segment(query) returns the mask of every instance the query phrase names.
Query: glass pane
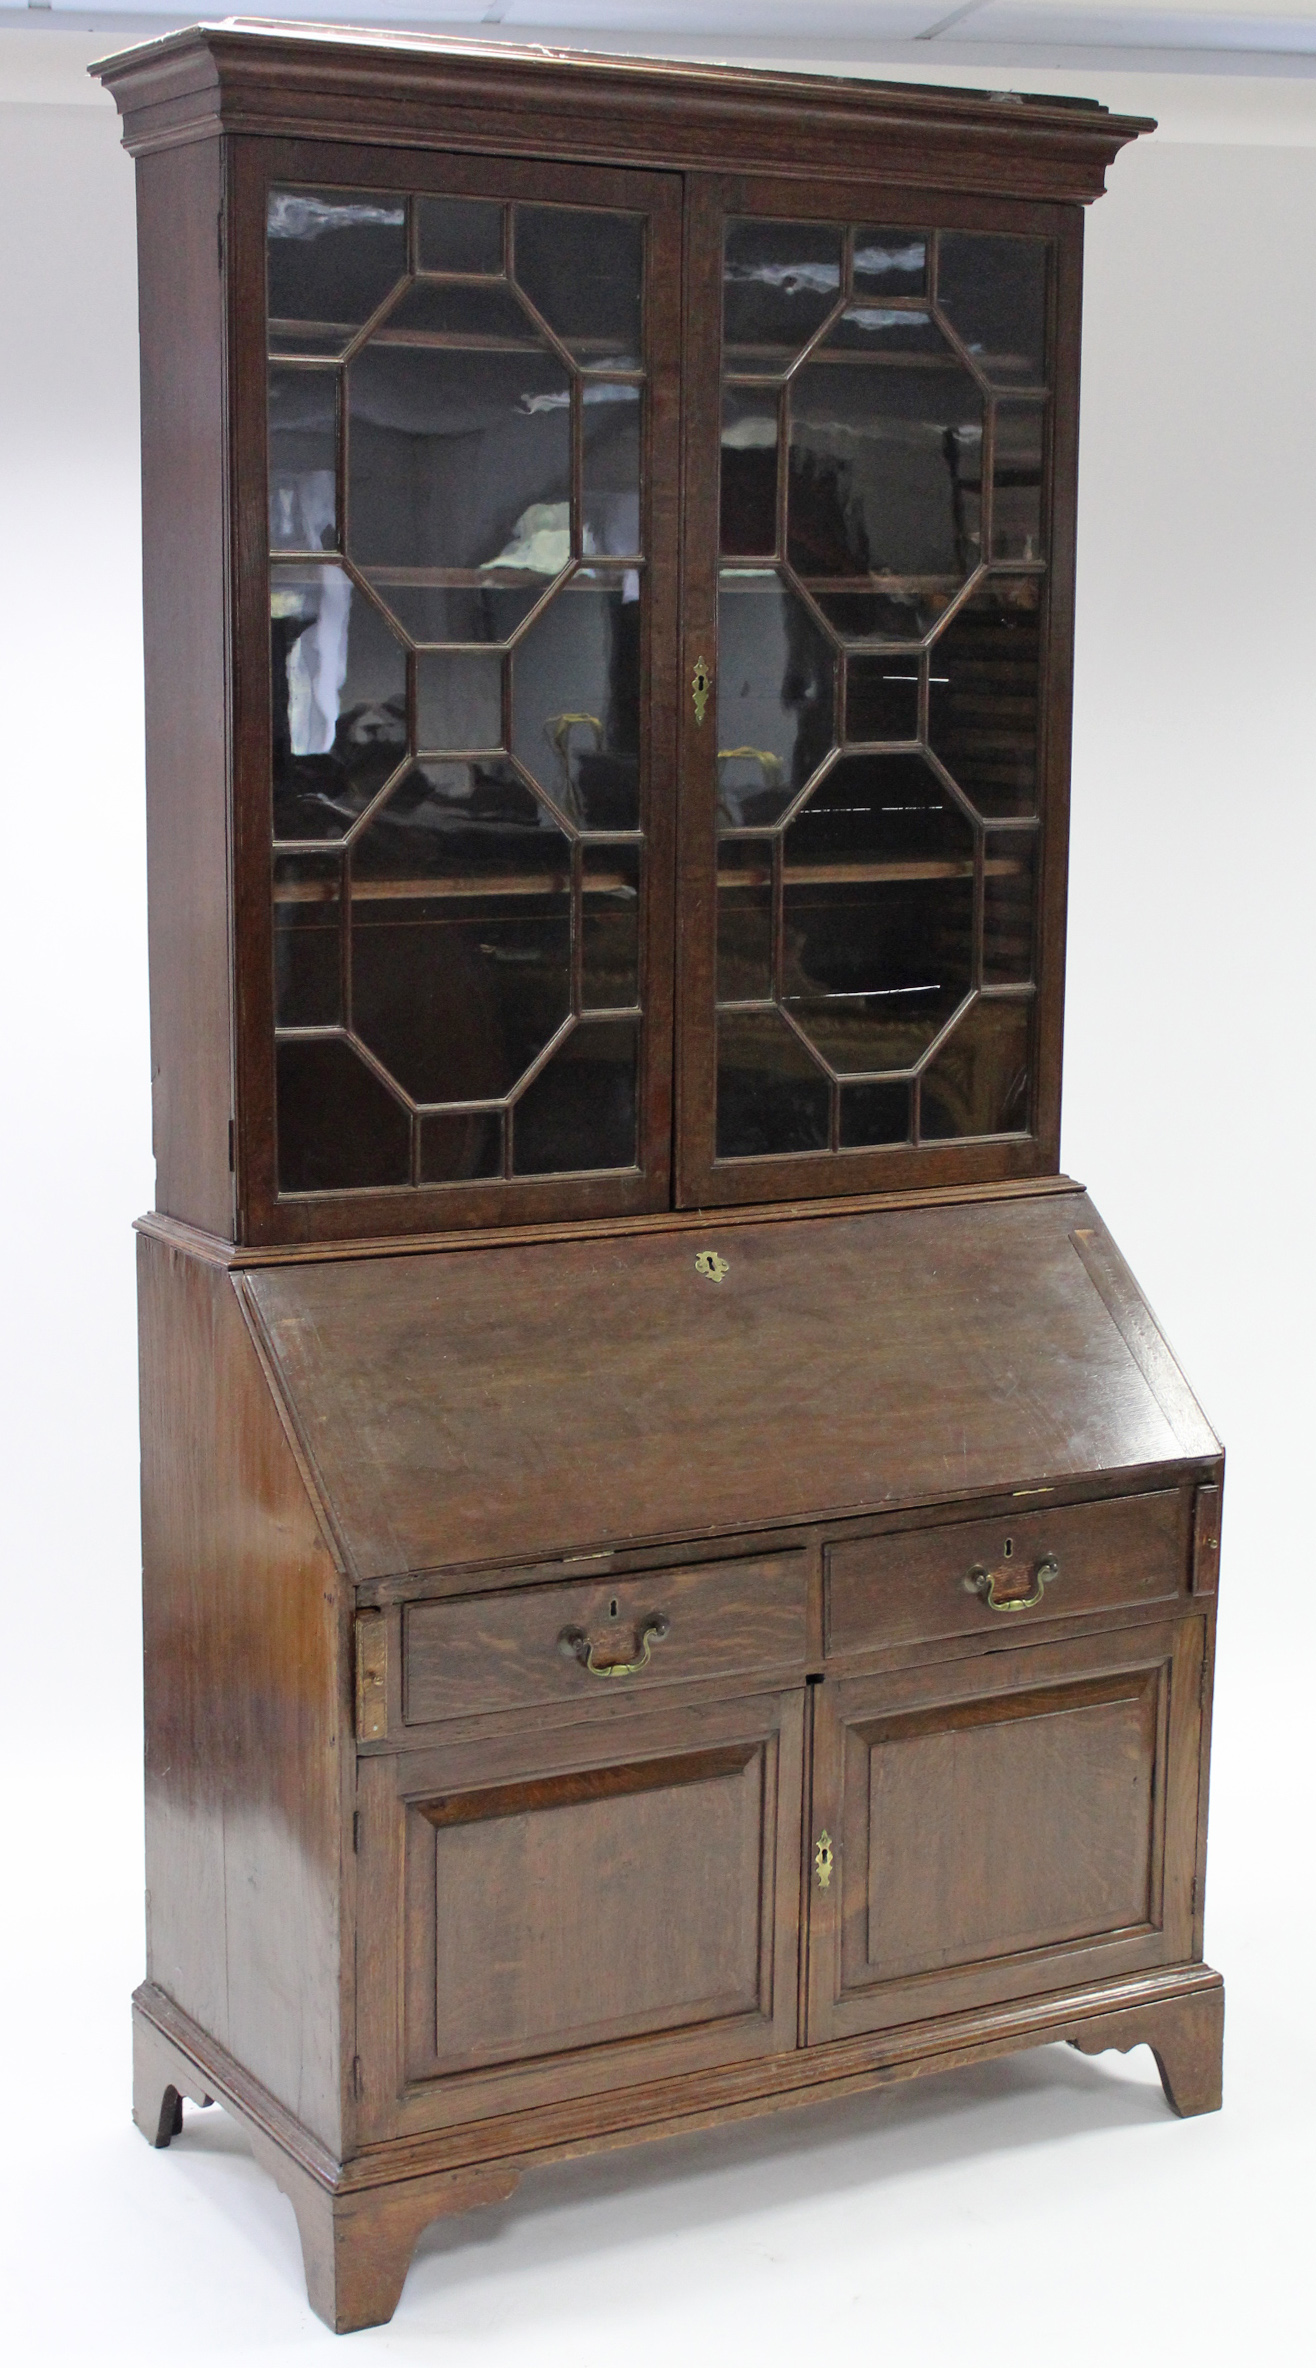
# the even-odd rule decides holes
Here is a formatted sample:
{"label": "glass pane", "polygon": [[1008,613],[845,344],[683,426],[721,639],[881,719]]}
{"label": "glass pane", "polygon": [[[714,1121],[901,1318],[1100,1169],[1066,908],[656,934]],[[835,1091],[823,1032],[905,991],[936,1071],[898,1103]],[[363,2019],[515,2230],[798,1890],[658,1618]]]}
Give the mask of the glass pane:
{"label": "glass pane", "polygon": [[639,711],[641,616],[638,575],[591,569],[571,580],[532,623],[514,652],[512,663],[512,746],[514,754],[565,814],[589,829],[634,830],[639,822]]}
{"label": "glass pane", "polygon": [[271,366],[268,375],[268,456],[270,549],[316,550],[333,548],[337,541],[337,371]]}
{"label": "glass pane", "polygon": [[717,857],[717,997],[719,1002],[766,1000],[772,994],[772,904],[771,841],[720,840]]}
{"label": "glass pane", "polygon": [[637,1158],[637,1023],[585,1020],[577,1026],[513,1108],[513,1172],[523,1175],[635,1166]]}
{"label": "glass pane", "polygon": [[1035,561],[1042,558],[1042,486],[1045,413],[1041,405],[1000,402],[996,408],[994,469],[993,554],[996,559]]}
{"label": "glass pane", "polygon": [[585,847],[582,852],[581,958],[581,1002],[584,1009],[625,1010],[638,1005],[639,911],[639,848],[614,845]]}
{"label": "glass pane", "polygon": [[422,1117],[418,1122],[420,1141],[419,1180],[423,1183],[439,1183],[500,1176],[502,1168],[502,1117],[499,1111],[478,1111]]}
{"label": "glass pane", "polygon": [[775,392],[730,388],[724,391],[721,442],[721,550],[735,556],[773,555],[777,548],[777,468],[779,424]]}
{"label": "glass pane", "polygon": [[414,644],[425,646],[452,644],[506,645],[544,595],[545,583],[535,579],[513,589],[491,574],[487,583],[463,586],[425,580],[428,570],[372,569],[365,571],[373,590]]}
{"label": "glass pane", "polygon": [[277,856],[273,865],[275,1021],[280,1028],[337,1025],[342,1019],[341,980],[341,860],[338,855]]}
{"label": "glass pane", "polygon": [[909,1085],[901,1083],[879,1083],[843,1086],[840,1091],[840,1144],[848,1148],[907,1142],[911,1133],[911,1097]]}
{"label": "glass pane", "polygon": [[1028,1128],[1030,1044],[1033,1007],[1032,997],[999,1000],[980,997],[976,1000],[927,1069],[921,1085],[921,1133],[925,1140],[1021,1132]]}
{"label": "glass pane", "polygon": [[836,634],[847,643],[920,641],[932,629],[960,590],[959,583],[948,578],[939,584],[928,580],[916,589],[830,592],[811,585],[812,596]]}
{"label": "glass pane", "polygon": [[498,655],[424,651],[416,659],[417,747],[427,750],[494,751],[502,745],[502,684],[504,660]]}
{"label": "glass pane", "polygon": [[583,548],[587,552],[628,556],[641,554],[640,491],[642,408],[640,389],[632,384],[586,384],[582,401],[582,464]]}
{"label": "glass pane", "polygon": [[986,842],[983,947],[983,982],[987,985],[1032,982],[1034,947],[1036,836],[1034,832],[987,833]]}
{"label": "glass pane", "polygon": [[271,656],[274,828],[277,839],[329,838],[344,832],[403,761],[406,749],[406,663],[404,650],[375,606],[337,566],[272,566],[271,571]]}
{"label": "glass pane", "polygon": [[486,577],[550,579],[569,557],[571,435],[568,378],[558,357],[545,352],[503,353],[385,344],[370,340],[347,369],[347,405],[350,424],[348,549],[362,566],[444,569]]}
{"label": "glass pane", "polygon": [[267,223],[269,335],[271,352],[338,356],[407,270],[405,201],[395,195],[276,188],[269,193]]}
{"label": "glass pane", "polygon": [[841,291],[842,234],[837,227],[740,219],[726,226],[724,271],[724,369],[731,373],[780,374],[826,319]]}
{"label": "glass pane", "polygon": [[877,356],[929,356],[935,361],[945,359],[947,343],[928,312],[870,304],[849,305],[823,342],[820,352],[868,353]]}
{"label": "glass pane", "polygon": [[581,367],[639,369],[642,361],[642,300],[644,229],[641,217],[568,208],[519,206],[514,209],[515,277],[546,321]]}
{"label": "glass pane", "polygon": [[279,1190],[288,1193],[406,1185],[410,1179],[410,1122],[408,1114],[343,1038],[284,1039],[277,1046],[277,1119]]}
{"label": "glass pane", "polygon": [[887,655],[854,654],[848,659],[846,736],[849,741],[889,741],[912,740],[918,737],[919,657],[894,653]]}
{"label": "glass pane", "polygon": [[926,238],[904,230],[862,226],[855,231],[853,266],[853,284],[856,297],[874,294],[914,297],[924,294],[926,286]]}
{"label": "glass pane", "polygon": [[812,1044],[838,1073],[859,1074],[906,1068],[922,1053],[969,990],[973,979],[973,828],[919,756],[844,758],[831,770],[785,835],[784,916],[786,972],[783,999]]}
{"label": "glass pane", "polygon": [[1041,584],[1038,578],[998,579],[973,595],[934,643],[929,660],[930,745],[967,796],[988,817],[1034,814],[1037,801],[1037,706],[1039,681]]}
{"label": "glass pane", "polygon": [[435,280],[416,280],[393,306],[371,339],[384,343],[459,340],[499,348],[542,353],[545,341],[527,313],[507,286],[474,286]]}
{"label": "glass pane", "polygon": [[718,755],[720,819],[731,828],[775,822],[832,746],[835,709],[835,651],[801,599],[772,571],[722,571],[719,594]]}
{"label": "glass pane", "polygon": [[779,1011],[723,1013],[718,1018],[717,1157],[723,1159],[828,1149],[830,1086]]}
{"label": "glass pane", "polygon": [[885,360],[811,360],[791,384],[788,554],[804,578],[883,576],[963,580],[980,557],[980,493],[983,420],[982,398],[974,381],[938,337],[942,358],[892,356]]}
{"label": "glass pane", "polygon": [[569,842],[506,759],[494,757],[463,762],[426,761],[413,765],[366,827],[353,848],[353,882],[444,883],[448,894],[486,887],[513,895],[565,890],[569,868]]}
{"label": "glass pane", "polygon": [[421,269],[465,273],[500,273],[502,269],[502,207],[492,202],[451,198],[423,198],[418,201],[418,257]]}
{"label": "glass pane", "polygon": [[1047,243],[1043,240],[972,233],[942,232],[939,238],[937,301],[992,386],[1043,385],[1045,377]]}

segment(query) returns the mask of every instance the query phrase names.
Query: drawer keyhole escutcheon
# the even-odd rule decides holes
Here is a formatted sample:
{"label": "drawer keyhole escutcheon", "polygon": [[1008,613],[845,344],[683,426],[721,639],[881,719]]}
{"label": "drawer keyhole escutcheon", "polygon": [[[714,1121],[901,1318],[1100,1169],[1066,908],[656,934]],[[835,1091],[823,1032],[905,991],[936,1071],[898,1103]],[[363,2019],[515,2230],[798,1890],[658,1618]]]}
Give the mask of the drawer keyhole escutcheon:
{"label": "drawer keyhole escutcheon", "polygon": [[582,1629],[570,1626],[563,1629],[558,1637],[558,1650],[565,1658],[577,1660],[590,1675],[600,1678],[623,1678],[637,1674],[650,1664],[652,1645],[663,1640],[669,1632],[670,1622],[664,1613],[658,1612],[648,1616],[638,1631],[634,1648],[636,1657],[628,1661],[599,1661],[595,1659],[595,1646]]}
{"label": "drawer keyhole escutcheon", "polygon": [[814,1852],[814,1864],[819,1889],[824,1891],[830,1888],[834,1859],[834,1846],[829,1833],[824,1828],[817,1841]]}
{"label": "drawer keyhole escutcheon", "polygon": [[[1059,1562],[1053,1554],[1042,1556],[1035,1567],[1031,1589],[1021,1593],[1020,1581],[1014,1572],[989,1572],[983,1565],[975,1565],[961,1583],[965,1591],[979,1596],[991,1611],[998,1613],[1022,1612],[1041,1604],[1045,1588],[1059,1576]],[[1008,1585],[1012,1592],[998,1592],[998,1585],[1002,1590]],[[1007,1554],[1011,1544],[1007,1540]]]}
{"label": "drawer keyhole escutcheon", "polygon": [[729,1270],[728,1262],[723,1259],[714,1251],[706,1250],[696,1254],[694,1262],[696,1273],[717,1283],[721,1282]]}

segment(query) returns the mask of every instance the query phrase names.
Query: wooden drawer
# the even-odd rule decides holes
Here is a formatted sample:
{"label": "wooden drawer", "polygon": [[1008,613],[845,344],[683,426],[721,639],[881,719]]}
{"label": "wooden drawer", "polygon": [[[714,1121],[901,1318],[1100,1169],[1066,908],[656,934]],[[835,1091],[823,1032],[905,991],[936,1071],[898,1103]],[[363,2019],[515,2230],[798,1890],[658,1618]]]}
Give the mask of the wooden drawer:
{"label": "wooden drawer", "polygon": [[536,1585],[462,1598],[409,1604],[403,1610],[403,1718],[409,1725],[545,1703],[592,1703],[605,1695],[762,1671],[785,1677],[803,1675],[806,1650],[806,1562],[803,1553],[791,1553],[553,1585]]}
{"label": "wooden drawer", "polygon": [[1030,1624],[1099,1610],[1171,1602],[1185,1590],[1188,1576],[1189,1498],[1185,1492],[1169,1491],[851,1539],[828,1547],[825,1562],[825,1634],[827,1656],[838,1659],[878,1648],[978,1633],[1015,1634]]}

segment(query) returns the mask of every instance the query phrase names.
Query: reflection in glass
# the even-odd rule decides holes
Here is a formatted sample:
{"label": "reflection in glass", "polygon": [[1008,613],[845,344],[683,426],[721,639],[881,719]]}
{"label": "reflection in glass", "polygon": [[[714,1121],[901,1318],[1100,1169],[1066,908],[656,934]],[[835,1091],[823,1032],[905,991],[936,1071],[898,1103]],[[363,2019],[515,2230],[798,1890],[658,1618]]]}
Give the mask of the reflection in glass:
{"label": "reflection in glass", "polygon": [[492,202],[455,198],[420,198],[417,204],[418,226],[418,258],[421,270],[497,274],[502,271],[502,206]]}
{"label": "reflection in glass", "polygon": [[734,556],[774,555],[777,547],[777,466],[779,426],[776,391],[731,387],[724,390],[721,441],[721,551]]}
{"label": "reflection in glass", "polygon": [[444,882],[449,893],[502,885],[512,894],[566,891],[570,843],[507,761],[495,756],[463,762],[423,761],[413,766],[368,823],[352,849],[354,882],[386,880],[415,884]]}
{"label": "reflection in glass", "polygon": [[416,660],[416,736],[418,748],[437,751],[494,751],[502,746],[502,658],[495,654],[423,651]]}
{"label": "reflection in glass", "polygon": [[847,665],[846,738],[852,742],[915,740],[918,732],[919,659],[916,654],[852,654]]}
{"label": "reflection in glass", "polygon": [[842,238],[839,228],[817,224],[794,224],[757,220],[736,220],[727,224],[724,265],[724,369],[731,373],[778,375],[785,370],[827,317],[840,294]]}
{"label": "reflection in glass", "polygon": [[635,830],[639,820],[639,702],[641,604],[637,574],[593,568],[571,580],[532,623],[515,650],[512,663],[512,752],[569,817],[590,829]]}
{"label": "reflection in glass", "polygon": [[973,830],[919,756],[843,757],[821,783],[786,834],[784,908],[785,960],[784,1001],[811,1042],[838,1073],[861,1074],[907,1067],[927,1046],[971,987],[973,971]]}
{"label": "reflection in glass", "polygon": [[479,1111],[425,1116],[417,1122],[420,1140],[419,1179],[421,1183],[442,1183],[499,1176],[502,1163],[502,1119],[499,1111]]}
{"label": "reflection in glass", "polygon": [[1033,1006],[1032,997],[1004,999],[978,997],[923,1074],[921,1098],[921,1135],[929,1140],[1027,1131],[1029,1121],[1030,1047]]}
{"label": "reflection in glass", "polygon": [[854,235],[853,284],[856,298],[872,294],[913,297],[924,294],[926,286],[926,238],[904,230],[866,227],[857,228]]}
{"label": "reflection in glass", "polygon": [[875,356],[927,356],[943,360],[947,351],[946,343],[929,312],[870,304],[849,305],[823,341],[820,351],[866,352]]}
{"label": "reflection in glass", "polygon": [[725,826],[759,825],[777,820],[795,793],[810,777],[832,745],[835,704],[835,659],[831,644],[799,597],[773,571],[722,571],[719,590],[718,768],[720,818]]}
{"label": "reflection in glass", "polygon": [[847,643],[917,641],[930,632],[960,590],[958,582],[946,580],[940,583],[926,582],[914,589],[828,592],[812,585],[812,597],[838,636]]}
{"label": "reflection in glass", "polygon": [[1042,487],[1045,410],[1038,404],[1000,402],[996,408],[994,466],[993,553],[995,559],[1033,561],[1042,559]]}
{"label": "reflection in glass", "polygon": [[405,201],[395,195],[272,188],[268,198],[267,233],[269,334],[271,353],[340,356],[352,335],[367,321],[407,269]]}
{"label": "reflection in glass", "polygon": [[809,362],[792,383],[788,552],[793,565],[807,578],[879,574],[963,578],[977,563],[980,550],[980,495],[983,417],[981,396],[971,377],[943,346],[945,361],[934,364]]}
{"label": "reflection in glass", "polygon": [[517,206],[514,210],[515,278],[576,362],[583,368],[639,369],[642,352],[643,221],[637,216],[561,207]]}
{"label": "reflection in glass", "polygon": [[268,372],[268,456],[270,549],[315,550],[332,548],[337,542],[336,454],[337,450],[337,371],[273,366]]}
{"label": "reflection in glass", "polygon": [[522,1175],[629,1167],[637,1163],[637,1071],[638,1025],[635,1021],[581,1020],[513,1107],[513,1172]]}
{"label": "reflection in glass", "polygon": [[375,330],[371,342],[423,342],[433,339],[469,341],[480,345],[542,352],[543,339],[527,312],[505,285],[472,285],[435,280],[415,280]]}
{"label": "reflection in glass", "polygon": [[277,1123],[279,1190],[286,1193],[399,1186],[409,1183],[410,1121],[405,1110],[343,1037],[284,1039],[277,1044]]}
{"label": "reflection in glass", "polygon": [[1041,386],[1045,380],[1047,243],[1040,239],[942,231],[939,241],[937,300],[979,368],[993,387]]}
{"label": "reflection in glass", "polygon": [[985,868],[983,935],[983,984],[1030,983],[1033,977],[1034,942],[1036,835],[1033,831],[988,833],[985,844]]}
{"label": "reflection in glass", "polygon": [[746,841],[724,838],[719,842],[717,856],[717,998],[719,1002],[767,1000],[772,994],[772,931],[771,840]]}
{"label": "reflection in glass", "polygon": [[487,583],[463,586],[428,583],[422,580],[426,571],[382,568],[365,571],[373,591],[414,644],[421,646],[462,645],[505,646],[544,595],[545,584],[538,580],[512,587],[491,574]]}
{"label": "reflection in glass", "polygon": [[276,856],[273,869],[275,1018],[276,1026],[294,1028],[339,1024],[342,1017],[340,942],[341,857],[328,855]]}
{"label": "reflection in glass", "polygon": [[629,556],[641,554],[640,493],[642,404],[640,388],[632,384],[586,383],[582,399],[582,469],[583,547],[586,553]]}
{"label": "reflection in glass", "polygon": [[569,510],[571,439],[568,377],[559,359],[546,351],[518,353],[385,345],[369,342],[347,369],[351,555],[363,566],[554,573],[570,549]]}
{"label": "reflection in glass", "polygon": [[930,658],[930,746],[979,811],[990,817],[1024,816],[1037,811],[1037,706],[1039,674],[1041,579],[1033,577],[997,578],[971,596],[934,643]]}
{"label": "reflection in glass", "polygon": [[372,895],[369,883],[353,891],[352,918],[353,1029],[416,1102],[438,1103],[496,1098],[509,1092],[568,1016],[570,1008],[570,900],[566,888],[533,893],[533,882],[495,895],[472,893],[427,898],[423,887],[410,882],[410,895]]}
{"label": "reflection in glass", "polygon": [[829,1141],[829,1085],[779,1010],[757,1012],[722,1012],[718,1019],[716,1155],[720,1160],[827,1149]]}
{"label": "reflection in glass", "polygon": [[277,839],[338,837],[361,812],[402,761],[406,747],[406,662],[403,648],[372,603],[337,566],[271,566],[271,661],[274,828]]}
{"label": "reflection in glass", "polygon": [[845,1085],[840,1090],[840,1144],[844,1149],[907,1142],[911,1132],[911,1096],[908,1084],[888,1082]]}
{"label": "reflection in glass", "polygon": [[631,845],[589,846],[582,849],[581,950],[581,1008],[597,1010],[627,1010],[639,1004],[639,849]]}

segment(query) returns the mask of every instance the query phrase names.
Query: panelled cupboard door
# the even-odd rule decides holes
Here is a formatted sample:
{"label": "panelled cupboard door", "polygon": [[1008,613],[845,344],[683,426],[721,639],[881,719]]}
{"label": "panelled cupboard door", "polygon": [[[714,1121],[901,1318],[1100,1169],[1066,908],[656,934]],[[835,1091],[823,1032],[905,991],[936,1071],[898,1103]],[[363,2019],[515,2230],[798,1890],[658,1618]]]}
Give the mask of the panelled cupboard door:
{"label": "panelled cupboard door", "polygon": [[823,1683],[816,1689],[808,1938],[808,2035],[811,2042],[836,2039],[1192,1958],[1204,1621],[1194,1618],[1061,1644],[994,1651],[981,1658],[882,1678]]}
{"label": "panelled cupboard door", "polygon": [[709,180],[690,195],[681,778],[678,1196],[688,1206],[1023,1176],[1054,1169],[1058,1138],[1081,210],[882,191],[882,186]]}
{"label": "panelled cupboard door", "polygon": [[358,2022],[363,2137],[436,2127],[784,2051],[796,2045],[804,1693],[802,1689],[710,1707],[633,1714],[628,1704],[592,1725],[359,1762]]}
{"label": "panelled cupboard door", "polygon": [[238,1170],[246,1239],[293,1240],[644,1210],[670,1201],[672,849],[681,182],[667,174],[237,139],[231,204],[230,321],[239,550],[235,851],[239,943]]}

